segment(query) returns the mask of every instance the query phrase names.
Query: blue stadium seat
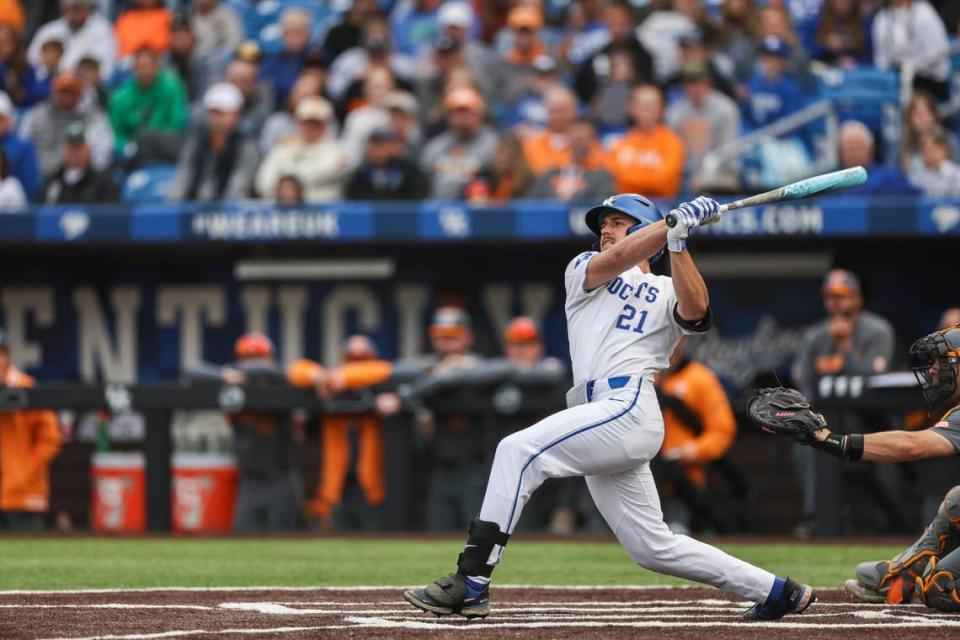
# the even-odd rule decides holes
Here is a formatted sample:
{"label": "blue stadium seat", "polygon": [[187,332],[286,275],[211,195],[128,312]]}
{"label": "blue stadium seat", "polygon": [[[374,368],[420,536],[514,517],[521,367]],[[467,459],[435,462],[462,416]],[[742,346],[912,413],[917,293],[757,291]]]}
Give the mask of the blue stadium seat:
{"label": "blue stadium seat", "polygon": [[820,77],[820,95],[833,103],[841,121],[856,120],[863,122],[873,131],[885,156],[889,156],[891,151],[895,151],[900,133],[900,119],[901,115],[899,77],[895,71],[887,71],[869,67],[861,67],[847,70],[831,70]]}
{"label": "blue stadium seat", "polygon": [[167,191],[176,171],[176,165],[152,165],[134,171],[127,178],[123,187],[123,198],[125,202],[139,203],[162,202],[166,199]]}

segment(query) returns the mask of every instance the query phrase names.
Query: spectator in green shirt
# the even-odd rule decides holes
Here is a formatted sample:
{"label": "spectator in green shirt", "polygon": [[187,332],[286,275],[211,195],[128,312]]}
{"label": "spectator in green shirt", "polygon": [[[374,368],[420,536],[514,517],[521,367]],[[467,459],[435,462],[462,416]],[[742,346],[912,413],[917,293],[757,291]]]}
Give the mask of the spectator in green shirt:
{"label": "spectator in green shirt", "polygon": [[135,158],[141,162],[149,160],[175,162],[181,140],[187,124],[188,108],[185,88],[180,79],[172,72],[163,68],[159,52],[144,48],[135,52],[133,59],[133,76],[119,87],[112,95],[109,106],[109,117],[115,133],[118,152],[129,160]]}

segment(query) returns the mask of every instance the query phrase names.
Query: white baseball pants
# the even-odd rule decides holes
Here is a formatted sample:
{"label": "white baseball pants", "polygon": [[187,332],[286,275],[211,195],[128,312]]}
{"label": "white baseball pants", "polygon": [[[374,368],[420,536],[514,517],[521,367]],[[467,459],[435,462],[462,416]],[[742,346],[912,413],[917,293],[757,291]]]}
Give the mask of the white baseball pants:
{"label": "white baseball pants", "polygon": [[[598,383],[591,402],[563,410],[523,430],[507,436],[498,444],[480,514],[480,520],[495,522],[507,533],[512,532],[529,497],[547,478],[584,476],[593,499],[611,529],[636,563],[647,569],[708,584],[755,602],[764,602],[774,583],[775,575],[735,558],[711,546],[682,535],[673,534],[663,521],[659,498],[649,463],[659,450],[663,440],[663,421],[652,382],[633,376],[626,385],[613,390]],[[496,563],[502,554],[502,548],[494,547],[490,564]]]}

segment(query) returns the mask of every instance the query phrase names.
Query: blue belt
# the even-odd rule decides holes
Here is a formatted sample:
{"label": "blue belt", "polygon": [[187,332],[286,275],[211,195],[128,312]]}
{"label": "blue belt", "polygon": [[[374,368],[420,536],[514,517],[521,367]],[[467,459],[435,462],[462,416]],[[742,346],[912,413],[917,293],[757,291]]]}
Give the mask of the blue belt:
{"label": "blue belt", "polygon": [[586,403],[592,402],[595,396],[604,391],[623,388],[628,386],[632,380],[642,384],[642,376],[636,376],[622,375],[624,376],[616,376],[604,379],[592,379],[576,385],[567,392],[567,406],[570,407]]}

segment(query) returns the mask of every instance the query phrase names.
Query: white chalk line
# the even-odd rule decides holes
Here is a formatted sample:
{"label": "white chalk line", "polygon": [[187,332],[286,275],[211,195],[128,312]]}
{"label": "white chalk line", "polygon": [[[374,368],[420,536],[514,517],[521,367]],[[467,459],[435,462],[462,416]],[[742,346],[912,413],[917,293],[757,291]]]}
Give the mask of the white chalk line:
{"label": "white chalk line", "polygon": [[[492,604],[494,609],[499,612],[502,605],[518,608],[537,608],[555,606],[574,606],[579,609],[633,606],[664,605],[678,604],[704,606],[726,606],[731,605],[739,607],[747,606],[752,603],[719,599],[647,600],[618,600],[614,602],[572,601],[515,601],[496,599]],[[334,600],[320,601],[289,601],[269,602],[269,604],[292,606],[314,606],[363,607],[396,605],[400,600],[395,598],[387,600],[342,602]],[[886,608],[891,606],[885,603],[847,602],[825,602],[817,601],[815,607],[849,607]],[[927,609],[923,604],[898,604],[896,609]]]}
{"label": "white chalk line", "polygon": [[[795,629],[799,630],[834,629],[902,629],[960,627],[960,621],[951,621],[940,618],[934,619],[913,620],[906,624],[900,622],[878,623],[804,623],[785,621],[759,622],[729,621],[715,621],[674,623],[651,619],[633,622],[609,620],[595,622],[581,621],[515,622],[466,622],[471,631],[479,631],[526,628],[579,628],[618,627],[678,629],[683,628],[736,628],[741,630],[758,629]],[[348,616],[343,620],[364,628],[379,628],[417,630],[448,630],[452,628],[463,628],[465,625],[451,625],[442,623],[407,620],[398,621],[385,618],[368,618]]]}
{"label": "white chalk line", "polygon": [[308,627],[284,627],[261,629],[250,629],[246,628],[236,629],[208,630],[199,629],[187,630],[177,630],[164,632],[117,635],[103,635],[80,637],[66,637],[50,638],[45,640],[151,640],[168,638],[185,637],[193,635],[223,635],[228,634],[245,635],[275,633],[293,633],[309,631],[321,631],[339,628],[349,628],[345,626],[334,627],[330,626],[310,626]]}
{"label": "white chalk line", "polygon": [[217,609],[215,607],[199,605],[156,604],[118,603],[88,603],[82,604],[72,603],[52,604],[28,603],[26,604],[0,604],[0,609],[168,609],[201,610],[208,611]]}

